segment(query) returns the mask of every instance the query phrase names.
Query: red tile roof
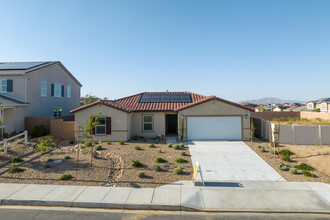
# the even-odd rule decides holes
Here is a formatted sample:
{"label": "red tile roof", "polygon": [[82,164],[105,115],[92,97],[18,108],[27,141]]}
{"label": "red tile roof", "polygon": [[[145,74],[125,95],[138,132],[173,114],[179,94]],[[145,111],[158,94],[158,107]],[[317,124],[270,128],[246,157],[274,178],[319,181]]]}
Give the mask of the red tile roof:
{"label": "red tile roof", "polygon": [[[248,110],[250,109],[241,105],[213,96],[205,96],[189,92],[146,92],[142,93],[115,100],[101,100],[81,107],[73,110],[70,112],[72,113],[76,112],[94,105],[101,104],[108,106],[127,112],[131,112],[138,111],[136,112],[163,111],[177,111],[193,106],[212,100],[216,100]],[[140,100],[143,94],[156,94],[154,93],[161,94],[190,94],[191,96],[192,102],[148,102],[140,103]]]}

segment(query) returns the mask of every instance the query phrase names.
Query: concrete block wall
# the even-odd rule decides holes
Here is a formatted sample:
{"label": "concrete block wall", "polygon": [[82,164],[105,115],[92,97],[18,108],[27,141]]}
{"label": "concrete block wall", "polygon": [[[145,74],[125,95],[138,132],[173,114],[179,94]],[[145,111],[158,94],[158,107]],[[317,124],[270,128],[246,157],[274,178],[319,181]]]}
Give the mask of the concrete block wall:
{"label": "concrete block wall", "polygon": [[25,117],[24,122],[25,130],[27,130],[29,135],[31,134],[32,130],[35,126],[42,125],[45,127],[46,133],[46,134],[50,134],[50,117]]}
{"label": "concrete block wall", "polygon": [[73,140],[75,135],[75,121],[66,121],[62,119],[56,119],[54,118],[50,120],[50,134],[55,138],[65,140]]}

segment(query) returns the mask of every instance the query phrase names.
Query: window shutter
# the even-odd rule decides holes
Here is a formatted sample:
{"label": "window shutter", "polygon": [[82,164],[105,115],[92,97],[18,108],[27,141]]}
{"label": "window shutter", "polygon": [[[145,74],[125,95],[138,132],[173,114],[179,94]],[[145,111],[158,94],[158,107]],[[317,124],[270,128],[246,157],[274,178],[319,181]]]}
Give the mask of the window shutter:
{"label": "window shutter", "polygon": [[54,96],[54,84],[51,84],[51,96]]}
{"label": "window shutter", "polygon": [[106,117],[106,134],[111,134],[111,117]]}
{"label": "window shutter", "polygon": [[64,85],[61,85],[61,94],[62,92],[61,96],[64,97]]}
{"label": "window shutter", "polygon": [[[94,135],[95,133],[95,127],[92,127],[92,129],[91,134]],[[95,122],[95,118],[94,117],[93,124]]]}
{"label": "window shutter", "polygon": [[7,92],[13,92],[13,80],[12,79],[8,79],[7,82]]}

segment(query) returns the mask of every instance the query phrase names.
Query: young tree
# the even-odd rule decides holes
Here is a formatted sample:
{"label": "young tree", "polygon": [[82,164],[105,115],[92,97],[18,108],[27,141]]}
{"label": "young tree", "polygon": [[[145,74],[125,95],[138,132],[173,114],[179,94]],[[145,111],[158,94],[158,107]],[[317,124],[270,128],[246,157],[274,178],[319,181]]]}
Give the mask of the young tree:
{"label": "young tree", "polygon": [[255,133],[256,128],[253,121],[253,118],[251,118],[251,124],[250,128],[251,126],[250,133],[250,141],[253,142],[253,138]]}

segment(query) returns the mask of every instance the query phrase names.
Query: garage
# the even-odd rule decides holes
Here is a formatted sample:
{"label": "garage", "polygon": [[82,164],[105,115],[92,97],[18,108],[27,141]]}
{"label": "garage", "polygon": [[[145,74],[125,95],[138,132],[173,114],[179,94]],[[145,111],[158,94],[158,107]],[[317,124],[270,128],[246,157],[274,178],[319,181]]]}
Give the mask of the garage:
{"label": "garage", "polygon": [[228,117],[187,117],[187,139],[190,140],[242,140],[242,118],[239,116]]}

